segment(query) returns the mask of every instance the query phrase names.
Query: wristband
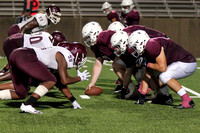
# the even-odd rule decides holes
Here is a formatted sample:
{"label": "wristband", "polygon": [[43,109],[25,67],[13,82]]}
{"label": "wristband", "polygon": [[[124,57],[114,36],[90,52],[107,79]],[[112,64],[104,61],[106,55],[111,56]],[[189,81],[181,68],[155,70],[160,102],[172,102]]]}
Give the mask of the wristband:
{"label": "wristband", "polygon": [[147,67],[150,67],[150,63],[149,64],[148,62]]}

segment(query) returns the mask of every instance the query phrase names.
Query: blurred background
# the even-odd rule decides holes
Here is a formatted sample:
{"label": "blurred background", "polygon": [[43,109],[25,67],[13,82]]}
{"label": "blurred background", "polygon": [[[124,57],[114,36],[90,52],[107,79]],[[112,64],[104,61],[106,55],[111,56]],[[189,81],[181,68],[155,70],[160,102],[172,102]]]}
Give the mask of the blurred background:
{"label": "blurred background", "polygon": [[[102,4],[106,1],[112,4],[112,8],[120,14],[121,10],[121,5],[120,7],[121,0],[1,0],[0,3],[0,56],[4,56],[4,53],[2,49],[3,42],[8,35],[7,34],[8,28],[15,23],[16,18],[24,13],[25,9],[31,9],[31,14],[34,15],[35,13],[45,11],[46,7],[52,4],[55,4],[60,7],[62,15],[61,20],[57,25],[51,24],[48,30],[51,33],[56,30],[60,31],[66,35],[68,41],[71,42],[77,41],[83,43],[81,31],[83,26],[87,23],[91,21],[95,21],[99,22],[103,29],[106,30],[109,24],[105,14],[101,11]],[[135,4],[135,9],[139,11],[140,15],[140,25],[144,25],[144,26],[158,30],[166,34],[170,38],[191,52],[192,52],[195,57],[200,57],[200,51],[199,53],[200,45],[200,0],[134,0]],[[89,56],[93,56],[92,52],[88,48]]]}

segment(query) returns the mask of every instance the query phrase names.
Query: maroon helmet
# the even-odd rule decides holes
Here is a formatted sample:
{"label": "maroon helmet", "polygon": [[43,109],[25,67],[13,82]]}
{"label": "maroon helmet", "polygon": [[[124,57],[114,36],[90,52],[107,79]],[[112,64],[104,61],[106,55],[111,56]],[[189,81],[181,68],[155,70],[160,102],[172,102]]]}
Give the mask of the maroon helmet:
{"label": "maroon helmet", "polygon": [[55,5],[50,5],[52,6],[47,7],[46,12],[47,18],[51,20],[52,23],[56,24],[60,21],[61,17],[60,19],[61,15],[61,11],[59,7]]}
{"label": "maroon helmet", "polygon": [[75,42],[71,43],[71,44],[69,48],[69,51],[73,54],[74,58],[74,62],[76,63],[74,63],[76,68],[80,68],[85,64],[87,57],[86,59],[87,53],[86,47],[82,44],[78,42]]}
{"label": "maroon helmet", "polygon": [[51,34],[54,40],[54,41],[53,45],[56,46],[58,46],[58,44],[64,41],[68,41],[67,40],[64,34],[59,31],[55,31]]}
{"label": "maroon helmet", "polygon": [[65,41],[62,42],[57,45],[61,47],[63,47],[69,49],[69,48],[71,44],[72,43],[69,43]]}

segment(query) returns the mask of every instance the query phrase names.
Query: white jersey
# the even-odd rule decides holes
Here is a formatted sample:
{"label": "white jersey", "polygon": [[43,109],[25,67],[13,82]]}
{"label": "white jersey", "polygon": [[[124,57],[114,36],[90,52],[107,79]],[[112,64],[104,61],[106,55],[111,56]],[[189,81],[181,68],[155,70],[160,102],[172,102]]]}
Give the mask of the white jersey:
{"label": "white jersey", "polygon": [[32,31],[32,33],[40,31],[45,31],[49,26],[48,19],[46,15],[46,14],[41,13],[37,13],[37,14],[33,16],[25,21],[23,21],[23,22],[18,24],[18,25],[20,29],[25,25],[34,19],[36,20],[39,26],[40,27],[34,27],[36,28],[32,29],[31,33]]}
{"label": "white jersey", "polygon": [[50,48],[33,48],[35,51],[38,59],[49,68],[56,70],[58,69],[58,64],[56,60],[56,53],[59,52],[63,55],[67,63],[68,68],[72,68],[74,63],[74,57],[70,51],[63,47],[58,46],[54,46]]}
{"label": "white jersey", "polygon": [[42,31],[44,32],[40,32],[29,34],[24,34],[24,42],[23,47],[30,47],[45,48],[52,47],[53,45],[53,37],[47,32]]}

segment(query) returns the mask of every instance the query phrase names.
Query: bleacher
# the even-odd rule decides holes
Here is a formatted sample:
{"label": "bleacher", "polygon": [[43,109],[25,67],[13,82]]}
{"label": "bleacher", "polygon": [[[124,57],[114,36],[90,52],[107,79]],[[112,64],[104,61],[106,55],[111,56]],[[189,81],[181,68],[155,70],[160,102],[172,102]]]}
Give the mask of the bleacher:
{"label": "bleacher", "polygon": [[[200,16],[200,0],[135,0],[135,7],[139,12],[141,17],[167,17],[171,18],[180,17],[184,17],[199,18]],[[60,0],[56,0],[56,4],[54,0],[38,0],[40,1],[40,5],[39,10],[45,10],[45,8],[49,5],[54,4],[58,5],[61,9],[62,13],[62,16],[75,16],[73,17],[82,16],[104,16],[106,15],[102,13],[101,9],[102,5],[106,0]],[[23,4],[24,0],[1,0],[0,3],[0,16],[11,16],[15,17],[21,14],[21,12],[23,8]],[[121,1],[122,0],[107,0],[107,1],[111,3],[114,10],[116,10],[119,14],[121,9],[120,5]]]}

